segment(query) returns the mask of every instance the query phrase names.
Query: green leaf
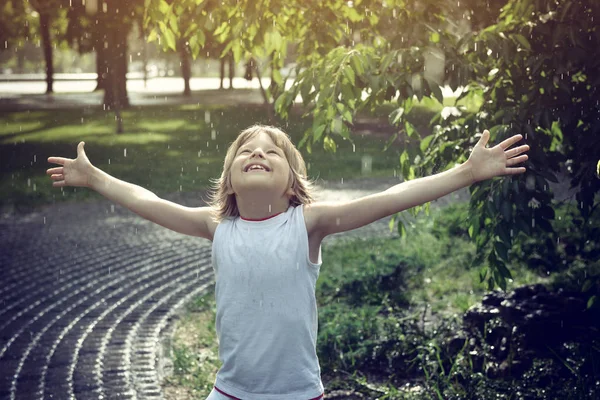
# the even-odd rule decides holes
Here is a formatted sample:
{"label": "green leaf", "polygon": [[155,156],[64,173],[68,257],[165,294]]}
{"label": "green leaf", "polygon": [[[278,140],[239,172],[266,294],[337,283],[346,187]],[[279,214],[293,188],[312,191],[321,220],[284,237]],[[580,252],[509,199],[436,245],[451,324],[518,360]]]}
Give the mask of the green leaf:
{"label": "green leaf", "polygon": [[336,103],[336,107],[344,120],[351,124],[352,124],[352,114],[348,108],[342,103]]}
{"label": "green leaf", "polygon": [[363,65],[361,57],[357,53],[353,53],[350,59],[350,63],[353,69],[356,74],[360,75],[364,74],[365,71]]}
{"label": "green leaf", "polygon": [[400,237],[405,237],[407,232],[406,228],[403,221],[402,220],[398,220],[398,233]]}
{"label": "green leaf", "polygon": [[487,276],[489,269],[487,266],[483,266],[480,270],[479,272],[480,284],[481,282],[482,284]]}
{"label": "green leaf", "polygon": [[159,9],[161,13],[166,15],[170,11],[171,7],[165,0],[160,0],[159,7]]}
{"label": "green leaf", "polygon": [[399,122],[404,112],[404,108],[400,107],[395,110],[389,115],[389,121],[391,125],[396,126]]}
{"label": "green leaf", "polygon": [[276,83],[280,86],[283,85],[283,79],[279,70],[278,69],[274,69],[273,72],[273,78]]}
{"label": "green leaf", "polygon": [[432,32],[430,36],[430,41],[433,43],[438,43],[440,40],[440,36],[438,32]]}
{"label": "green leaf", "polygon": [[408,137],[411,137],[414,132],[416,132],[415,126],[410,123],[411,122],[405,121],[405,129]]}
{"label": "green leaf", "polygon": [[531,51],[531,47],[529,42],[523,35],[519,34],[514,34],[514,36],[521,45],[526,48],[526,49]]}
{"label": "green leaf", "polygon": [[596,306],[599,302],[597,301],[598,299],[596,295],[592,295],[588,300],[587,304],[587,308],[589,309]]}
{"label": "green leaf", "polygon": [[166,45],[174,51],[176,51],[177,50],[176,45],[176,41],[174,33],[169,29],[168,28],[163,31],[163,34],[165,39]]}
{"label": "green leaf", "polygon": [[335,153],[336,151],[336,145],[334,140],[328,136],[324,138],[324,149],[328,152]]}
{"label": "green leaf", "polygon": [[355,74],[351,66],[349,65],[345,65],[342,71],[344,75],[354,87],[355,84]]}
{"label": "green leaf", "polygon": [[158,36],[156,30],[157,29],[152,29],[154,30],[151,30],[147,38],[147,42],[150,43],[156,40],[157,40]]}
{"label": "green leaf", "polygon": [[581,290],[583,292],[587,292],[592,288],[593,284],[592,280],[591,279],[587,279],[584,283]]}
{"label": "green leaf", "polygon": [[508,262],[508,250],[506,246],[505,246],[503,242],[495,241],[494,244],[494,248],[499,257],[506,262]]}
{"label": "green leaf", "polygon": [[420,144],[420,148],[422,152],[426,152],[424,151],[429,147],[430,143],[434,137],[434,134],[431,134],[422,139],[422,140]]}
{"label": "green leaf", "polygon": [[390,137],[386,143],[383,150],[385,153],[389,147],[396,139],[398,135],[397,131],[392,137]]}
{"label": "green leaf", "polygon": [[313,142],[319,141],[321,137],[324,131],[325,131],[326,125],[322,124],[324,125],[320,125],[314,130],[313,135]]}

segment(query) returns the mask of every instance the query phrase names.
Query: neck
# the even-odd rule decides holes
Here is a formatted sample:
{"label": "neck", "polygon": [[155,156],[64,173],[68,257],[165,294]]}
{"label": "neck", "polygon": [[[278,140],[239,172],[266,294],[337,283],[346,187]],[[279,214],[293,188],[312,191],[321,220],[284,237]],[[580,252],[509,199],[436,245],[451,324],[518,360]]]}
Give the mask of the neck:
{"label": "neck", "polygon": [[262,196],[262,198],[254,198],[250,196],[245,196],[243,197],[236,195],[236,201],[239,213],[242,218],[249,220],[260,220],[268,218],[287,211],[289,204],[289,200],[286,196],[278,198],[266,199]]}

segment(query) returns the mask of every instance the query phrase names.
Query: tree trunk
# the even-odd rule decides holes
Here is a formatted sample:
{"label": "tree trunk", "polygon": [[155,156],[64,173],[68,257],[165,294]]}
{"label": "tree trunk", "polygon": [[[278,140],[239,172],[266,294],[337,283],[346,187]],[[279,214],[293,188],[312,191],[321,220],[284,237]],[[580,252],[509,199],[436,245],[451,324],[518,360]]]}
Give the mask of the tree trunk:
{"label": "tree trunk", "polygon": [[106,109],[125,108],[129,107],[126,85],[127,59],[126,55],[127,47],[127,33],[117,29],[113,29],[107,36],[107,41],[108,45],[104,52],[107,68],[104,96],[104,104]]}
{"label": "tree trunk", "polygon": [[50,15],[46,13],[40,13],[40,30],[41,32],[43,49],[46,66],[46,80],[47,86],[46,93],[53,93],[53,75],[54,71],[53,66],[53,56],[51,39],[50,34]]}
{"label": "tree trunk", "polygon": [[219,90],[224,89],[223,83],[225,76],[225,64],[226,60],[225,58],[221,58],[219,59],[220,63],[220,83]]}
{"label": "tree trunk", "polygon": [[227,57],[227,59],[229,63],[229,80],[230,84],[229,89],[232,90],[233,88],[233,80],[235,72],[235,62],[232,54],[230,53]]}
{"label": "tree trunk", "polygon": [[117,79],[119,99],[121,107],[126,108],[130,107],[127,90],[127,82],[128,60],[127,53],[128,45],[127,41],[128,31],[128,27],[124,27],[123,32],[121,32],[117,35],[118,49],[118,55],[117,53],[118,60]]}
{"label": "tree trunk", "polygon": [[256,72],[257,77],[259,82],[260,89],[263,99],[265,107],[266,105],[269,120],[272,124],[275,120],[274,108],[269,99],[266,91],[263,86],[261,77],[260,72],[258,66],[255,61],[253,64],[251,60],[251,62]]}
{"label": "tree trunk", "polygon": [[180,50],[179,55],[180,53],[181,67],[182,74],[184,81],[184,96],[191,97],[191,90],[190,85],[191,71],[190,58],[188,48],[185,43],[185,41],[180,41],[179,46]]}
{"label": "tree trunk", "polygon": [[102,40],[98,40],[95,47],[96,55],[97,87],[93,90],[96,91],[106,89],[106,81],[107,77],[108,69],[106,61],[107,55],[107,49],[105,49],[105,39],[103,36]]}

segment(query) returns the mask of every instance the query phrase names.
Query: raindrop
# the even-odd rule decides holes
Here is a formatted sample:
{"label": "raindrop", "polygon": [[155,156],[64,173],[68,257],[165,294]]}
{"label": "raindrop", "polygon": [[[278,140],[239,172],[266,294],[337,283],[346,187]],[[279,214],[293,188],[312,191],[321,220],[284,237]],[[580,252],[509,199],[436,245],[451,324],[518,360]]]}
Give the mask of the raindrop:
{"label": "raindrop", "polygon": [[182,185],[180,185],[179,191],[182,191]]}
{"label": "raindrop", "polygon": [[353,142],[352,146],[353,148],[353,152],[355,152],[355,145]]}
{"label": "raindrop", "polygon": [[343,178],[341,178],[341,184],[345,183],[343,182]]}
{"label": "raindrop", "polygon": [[336,218],[336,225],[339,226],[340,224],[340,218],[338,218],[340,217]]}
{"label": "raindrop", "polygon": [[211,131],[211,138],[212,140],[216,140],[216,131],[217,130],[213,129]]}
{"label": "raindrop", "polygon": [[110,165],[111,164],[111,160],[109,158],[108,160],[108,164]]}
{"label": "raindrop", "polygon": [[34,156],[34,162],[36,162],[36,158],[37,158],[35,154]]}
{"label": "raindrop", "polygon": [[114,205],[111,205],[111,213],[114,213],[115,208]]}
{"label": "raindrop", "polygon": [[33,191],[36,191],[36,183],[33,183]]}
{"label": "raindrop", "polygon": [[272,205],[270,203],[269,205],[269,213],[270,213],[272,209]]}
{"label": "raindrop", "polygon": [[535,220],[536,219],[532,218],[532,228],[536,227],[535,226]]}
{"label": "raindrop", "polygon": [[202,151],[200,151],[202,150],[198,151],[198,157],[202,157],[201,156]]}
{"label": "raindrop", "polygon": [[204,120],[205,118],[205,123],[209,124],[211,117],[210,119],[211,115],[210,117],[210,111],[206,110],[205,113]]}
{"label": "raindrop", "polygon": [[31,185],[31,180],[29,177],[27,180],[27,186],[30,187]]}
{"label": "raindrop", "polygon": [[43,224],[46,224],[46,217],[43,217]]}
{"label": "raindrop", "polygon": [[127,157],[127,150],[128,149],[124,148],[124,157]]}

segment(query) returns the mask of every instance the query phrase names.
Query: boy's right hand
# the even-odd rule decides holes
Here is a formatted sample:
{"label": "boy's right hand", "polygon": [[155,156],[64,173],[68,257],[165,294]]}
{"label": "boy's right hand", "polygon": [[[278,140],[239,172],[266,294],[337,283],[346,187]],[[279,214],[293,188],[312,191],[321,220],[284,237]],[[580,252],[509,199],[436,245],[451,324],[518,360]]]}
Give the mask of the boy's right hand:
{"label": "boy's right hand", "polygon": [[48,174],[53,181],[53,187],[75,186],[76,187],[90,187],[90,181],[94,168],[87,157],[84,150],[84,142],[79,142],[77,149],[77,158],[73,160],[73,159],[58,157],[49,157],[48,162],[61,165],[61,166],[48,169],[46,173]]}

